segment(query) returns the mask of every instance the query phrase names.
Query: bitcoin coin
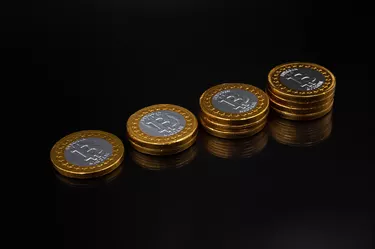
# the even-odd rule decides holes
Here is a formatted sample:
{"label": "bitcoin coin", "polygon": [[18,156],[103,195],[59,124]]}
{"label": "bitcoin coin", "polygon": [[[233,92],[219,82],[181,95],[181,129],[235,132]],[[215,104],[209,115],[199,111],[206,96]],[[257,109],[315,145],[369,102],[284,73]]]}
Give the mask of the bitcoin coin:
{"label": "bitcoin coin", "polygon": [[55,169],[61,174],[68,177],[81,179],[97,177],[105,175],[115,170],[122,162],[124,155],[124,146],[120,139],[114,135],[103,131],[95,130],[85,130],[70,134],[64,137],[55,144],[51,150],[50,155],[51,160]]}
{"label": "bitcoin coin", "polygon": [[269,105],[268,96],[260,89],[251,85],[240,83],[225,83],[223,84],[217,85],[210,88],[203,93],[200,98],[200,105],[202,113],[214,121],[220,123],[224,123],[236,125],[248,124],[249,123],[254,122],[262,118],[266,114]]}
{"label": "bitcoin coin", "polygon": [[131,145],[140,152],[153,155],[168,155],[177,153],[187,149],[195,142],[198,130],[198,123],[196,117],[188,110],[179,106],[170,104],[159,104],[143,108],[130,116],[127,122],[127,132]]}
{"label": "bitcoin coin", "polygon": [[330,135],[332,131],[332,111],[327,114],[321,118],[309,121],[303,122],[298,122],[290,120],[283,119],[276,115],[270,115],[269,128],[271,134],[273,138],[277,141],[282,144],[293,146],[302,147],[306,147],[315,145],[327,139]]}
{"label": "bitcoin coin", "polygon": [[206,131],[212,135],[223,138],[242,138],[252,136],[263,129],[267,121],[267,117],[269,109],[269,99],[266,93],[254,86],[241,83],[224,83],[210,88],[203,93],[200,98],[200,106],[201,110],[199,120]]}
{"label": "bitcoin coin", "polygon": [[270,71],[268,75],[268,83],[266,91],[270,99],[270,107],[277,113],[284,118],[294,120],[309,120],[316,119],[325,115],[332,109],[334,100],[336,81],[335,77],[329,70],[322,66],[313,63],[297,62],[288,63],[277,66]]}

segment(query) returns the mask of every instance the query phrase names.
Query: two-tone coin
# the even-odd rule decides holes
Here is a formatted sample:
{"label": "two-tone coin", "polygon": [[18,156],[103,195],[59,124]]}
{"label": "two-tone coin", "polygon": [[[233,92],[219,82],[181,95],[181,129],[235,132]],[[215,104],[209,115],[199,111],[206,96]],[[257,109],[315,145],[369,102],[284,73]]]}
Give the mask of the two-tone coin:
{"label": "two-tone coin", "polygon": [[254,86],[241,83],[224,83],[210,88],[203,93],[200,98],[200,106],[201,110],[199,120],[206,131],[212,135],[223,138],[242,138],[251,136],[261,131],[266,125],[269,106],[269,99],[265,92]]}
{"label": "two-tone coin", "polygon": [[107,132],[96,130],[85,130],[83,131],[75,132],[64,137],[57,142],[52,148],[50,153],[50,157],[54,167],[59,173],[65,176],[73,178],[90,178],[102,176],[110,173],[116,169],[120,165],[123,160],[124,154],[124,146],[120,139],[116,136]]}
{"label": "two-tone coin", "polygon": [[269,96],[271,108],[282,117],[291,120],[309,120],[316,119],[325,115],[332,110],[336,84],[335,76],[329,70],[322,66],[313,63],[299,62],[294,62],[292,63],[288,63],[277,66],[270,71],[268,75],[268,83],[266,91]]}
{"label": "two-tone coin", "polygon": [[152,155],[169,155],[178,153],[185,150],[194,144],[196,140],[198,129],[197,130],[198,124],[196,117],[188,110],[180,106],[169,104],[158,104],[143,108],[130,116],[127,122],[127,132],[130,143],[139,152]]}
{"label": "two-tone coin", "polygon": [[325,140],[330,136],[332,129],[332,111],[323,117],[318,119],[301,122],[290,120],[284,119],[277,115],[270,115],[268,127],[273,138],[279,143],[291,146],[302,147],[307,147],[315,145]]}

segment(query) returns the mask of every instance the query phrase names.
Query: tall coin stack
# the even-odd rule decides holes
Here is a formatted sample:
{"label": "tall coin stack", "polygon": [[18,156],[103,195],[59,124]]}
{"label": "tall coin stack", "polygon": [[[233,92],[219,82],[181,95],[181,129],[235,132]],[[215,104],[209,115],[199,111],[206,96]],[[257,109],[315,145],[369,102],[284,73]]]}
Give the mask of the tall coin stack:
{"label": "tall coin stack", "polygon": [[288,63],[277,66],[270,71],[268,75],[268,83],[266,91],[269,96],[271,108],[282,117],[291,120],[312,120],[323,116],[330,112],[333,106],[336,81],[334,75],[327,69],[317,64],[300,62],[296,62],[292,63]]}
{"label": "tall coin stack", "polygon": [[205,130],[212,135],[223,138],[241,138],[251,136],[261,131],[266,124],[269,107],[269,100],[267,94],[260,89],[251,85],[239,83],[224,83],[210,88],[203,93],[200,98],[200,106],[201,110],[199,119]]}

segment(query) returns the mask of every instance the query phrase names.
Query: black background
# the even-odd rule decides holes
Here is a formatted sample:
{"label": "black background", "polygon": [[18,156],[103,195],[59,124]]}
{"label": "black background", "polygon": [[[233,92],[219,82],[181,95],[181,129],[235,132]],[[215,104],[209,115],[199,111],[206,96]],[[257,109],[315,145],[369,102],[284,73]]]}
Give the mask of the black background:
{"label": "black background", "polygon": [[[371,59],[373,43],[370,7],[359,1],[346,1],[334,3],[329,1],[198,1],[192,0],[126,1],[81,1],[50,1],[48,5],[32,4],[32,74],[46,84],[42,87],[48,111],[49,129],[44,130],[49,143],[46,149],[45,177],[51,181],[50,189],[54,189],[55,213],[50,219],[55,221],[51,247],[74,248],[317,248],[373,248],[373,191],[372,120],[370,116],[371,88],[373,82]],[[131,149],[126,139],[125,129],[127,118],[138,109],[157,103],[170,103],[182,106],[197,114],[199,110],[198,100],[203,91],[214,85],[225,82],[241,82],[265,88],[268,71],[276,65],[291,61],[306,61],[320,64],[330,69],[338,79],[333,116],[333,128],[329,138],[315,146],[307,148],[292,147],[278,143],[269,133],[266,147],[259,153],[250,158],[223,159],[210,154],[204,145],[202,129],[195,147],[198,154],[189,164],[177,169],[150,171],[139,167],[130,157]],[[85,129],[101,129],[112,133],[123,139],[126,149],[125,160],[119,175],[110,181],[103,179],[89,183],[71,182],[55,173],[49,159],[49,151],[55,142],[69,133]]]}

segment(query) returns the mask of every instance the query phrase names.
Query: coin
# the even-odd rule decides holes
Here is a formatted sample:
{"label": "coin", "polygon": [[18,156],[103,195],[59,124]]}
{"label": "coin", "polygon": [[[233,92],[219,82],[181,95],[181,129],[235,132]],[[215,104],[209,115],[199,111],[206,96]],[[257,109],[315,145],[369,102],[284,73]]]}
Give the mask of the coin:
{"label": "coin", "polygon": [[304,122],[298,122],[290,120],[283,119],[276,115],[270,115],[269,128],[271,134],[274,139],[280,143],[291,146],[304,147],[312,146],[317,144],[327,139],[330,135],[332,131],[332,111],[326,115],[318,119],[313,120]]}
{"label": "coin", "polygon": [[120,139],[114,135],[103,131],[95,130],[85,130],[83,131],[75,132],[64,137],[55,144],[51,150],[50,155],[51,160],[55,169],[61,174],[68,177],[81,179],[97,177],[105,175],[115,170],[122,162],[124,155],[124,146]]}
{"label": "coin", "polygon": [[270,71],[268,75],[268,84],[266,90],[270,100],[270,107],[283,118],[293,120],[311,120],[319,118],[325,115],[333,108],[336,82],[334,75],[329,70],[322,66],[312,63],[295,62],[291,63],[288,63],[277,66]]}
{"label": "coin", "polygon": [[224,83],[210,88],[203,93],[200,98],[200,106],[201,110],[199,120],[206,131],[212,135],[223,138],[241,138],[251,136],[262,130],[266,123],[269,107],[269,100],[267,94],[255,86],[241,83]]}
{"label": "coin", "polygon": [[278,96],[288,100],[305,101],[314,101],[319,100],[335,91],[336,80],[334,75],[329,70],[322,66],[312,63],[296,62],[279,65],[273,68],[268,75],[268,85],[269,89]]}
{"label": "coin", "polygon": [[169,104],[157,104],[141,109],[130,116],[127,122],[127,132],[131,145],[140,152],[153,155],[168,155],[177,153],[187,149],[195,142],[198,130],[198,123],[196,117],[188,110],[180,106]]}

